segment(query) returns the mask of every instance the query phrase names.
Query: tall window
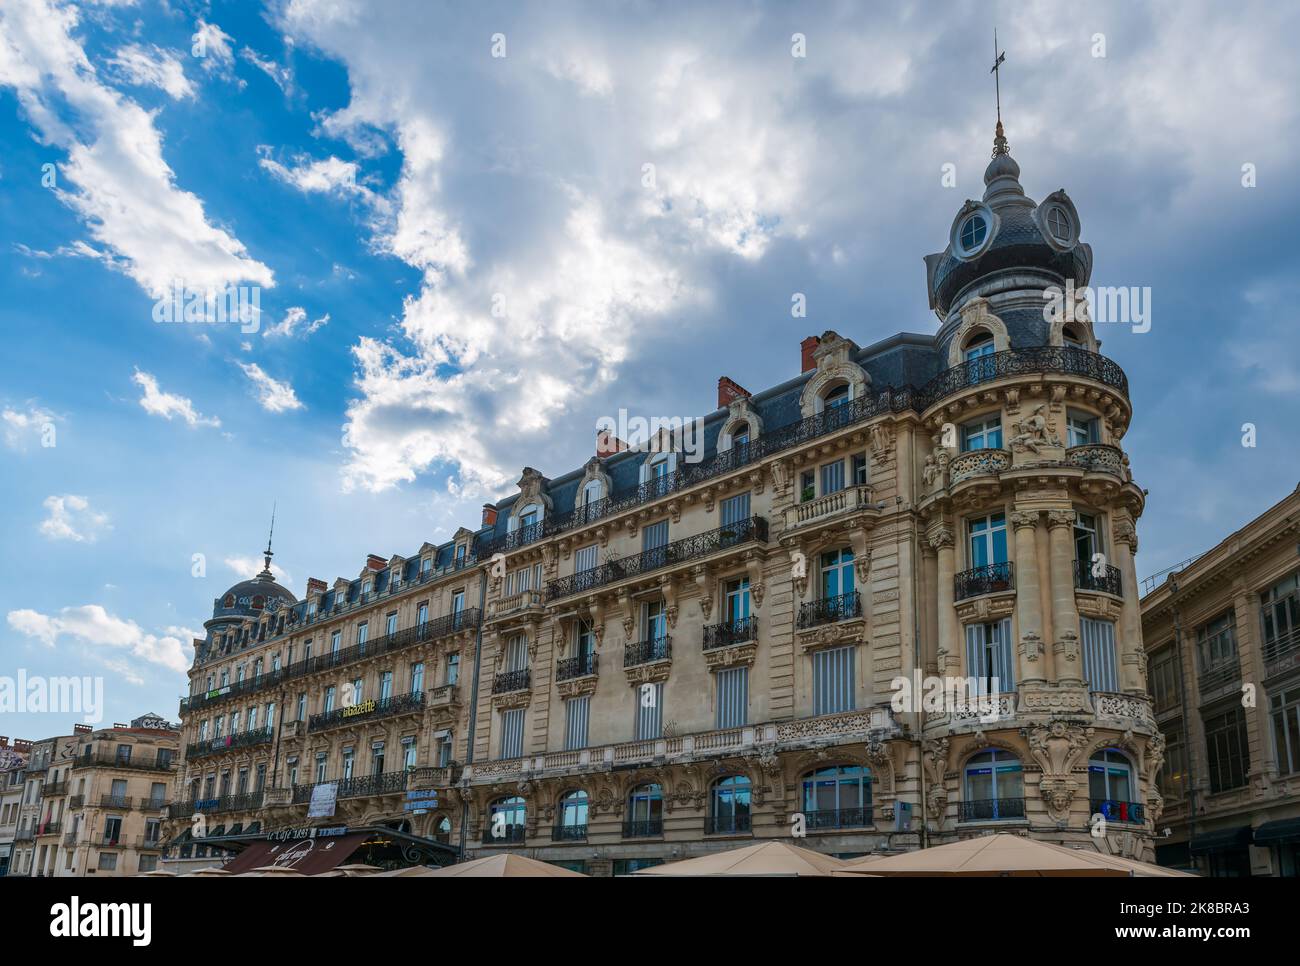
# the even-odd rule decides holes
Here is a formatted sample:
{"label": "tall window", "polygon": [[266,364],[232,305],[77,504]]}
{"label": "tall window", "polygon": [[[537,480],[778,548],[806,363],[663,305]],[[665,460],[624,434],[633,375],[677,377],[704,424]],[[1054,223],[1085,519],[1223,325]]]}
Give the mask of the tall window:
{"label": "tall window", "polygon": [[342,769],[341,776],[344,781],[348,780],[352,778],[354,774],[355,762],[355,753],[353,748],[344,748],[342,755]]}
{"label": "tall window", "polygon": [[319,783],[326,780],[326,753],[320,752],[316,754],[315,769],[315,782]]}
{"label": "tall window", "polygon": [[669,542],[668,537],[669,521],[664,520],[648,526],[643,529],[643,556],[648,557],[647,562],[652,566],[660,565],[667,561],[666,548]]}
{"label": "tall window", "polygon": [[844,460],[837,460],[820,466],[821,496],[837,493],[845,487]]}
{"label": "tall window", "polygon": [[1114,626],[1112,622],[1081,617],[1081,639],[1085,682],[1092,692],[1114,692],[1119,691]]}
{"label": "tall window", "polygon": [[712,786],[710,796],[710,818],[708,831],[716,833],[733,833],[751,831],[751,783],[747,776],[737,775],[721,779]]}
{"label": "tall window", "polygon": [[854,676],[855,646],[849,645],[813,652],[813,715],[824,715],[854,710]]}
{"label": "tall window", "polygon": [[723,526],[732,526],[746,521],[750,516],[750,493],[746,492],[720,501],[720,521]]}
{"label": "tall window", "polygon": [[636,740],[643,741],[655,739],[662,736],[662,723],[664,686],[662,682],[641,684],[635,691],[637,705],[636,724]]}
{"label": "tall window", "polygon": [[335,686],[332,685],[325,688],[323,706],[322,708],[323,712],[328,713],[334,710],[335,690]]}
{"label": "tall window", "polygon": [[1153,698],[1155,711],[1160,712],[1172,709],[1179,705],[1179,670],[1174,649],[1170,647],[1166,647],[1152,654],[1150,666],[1150,687]]}
{"label": "tall window", "polygon": [[1090,565],[1094,554],[1104,552],[1099,531],[1097,518],[1091,514],[1076,511],[1076,516],[1074,528],[1075,556],[1080,565]]}
{"label": "tall window", "polygon": [[981,334],[973,338],[967,343],[964,353],[968,382],[975,383],[986,381],[996,377],[996,371],[993,357],[995,349],[994,341],[991,335]]}
{"label": "tall window", "polygon": [[1073,447],[1091,444],[1099,442],[1098,419],[1081,412],[1069,411],[1067,415],[1067,447]]}
{"label": "tall window", "polygon": [[417,745],[415,737],[411,736],[407,736],[402,738],[403,764],[403,769],[408,771],[416,767],[417,759]]}
{"label": "tall window", "polygon": [[397,626],[398,616],[396,612],[386,615],[386,634],[391,635],[395,634],[397,630]]}
{"label": "tall window", "polygon": [[854,765],[822,768],[805,775],[802,782],[803,810],[809,828],[832,828],[861,827],[871,823],[871,774],[868,768]]}
{"label": "tall window", "polygon": [[372,744],[372,775],[378,776],[384,774],[385,760],[385,743],[382,741],[377,741]]}
{"label": "tall window", "polygon": [[1235,612],[1231,608],[1229,611],[1199,628],[1197,632],[1197,643],[1201,670],[1205,671],[1237,663],[1237,648],[1235,638]]}
{"label": "tall window", "polygon": [[749,580],[747,577],[729,581],[726,585],[726,621],[736,623],[746,620],[750,615],[750,603]]}
{"label": "tall window", "polygon": [[663,797],[662,786],[658,784],[646,784],[634,788],[630,794],[628,806],[628,822],[624,833],[631,837],[663,834]]}
{"label": "tall window", "polygon": [[1088,764],[1089,777],[1090,807],[1093,813],[1099,812],[1109,819],[1121,821],[1136,820],[1140,817],[1127,807],[1136,801],[1135,786],[1132,766],[1128,758],[1121,752],[1115,749],[1107,749],[1094,755]]}
{"label": "tall window", "polygon": [[1020,761],[1011,753],[1001,750],[991,750],[973,756],[967,763],[964,773],[964,801],[959,814],[962,820],[992,820],[1024,817],[1023,773]]}
{"label": "tall window", "polygon": [[1167,730],[1163,731],[1166,739],[1166,750],[1165,757],[1157,778],[1158,787],[1165,798],[1172,800],[1180,799],[1184,796],[1187,771],[1186,752],[1182,740],[1181,725],[1175,721]]}
{"label": "tall window", "polygon": [[453,686],[458,683],[459,677],[460,656],[458,652],[447,655],[446,678],[446,685]]}
{"label": "tall window", "polygon": [[[518,795],[499,799],[489,806],[489,824],[484,840],[513,841],[523,841],[526,819],[526,808],[524,799]],[[504,833],[498,836],[497,832]]]}
{"label": "tall window", "polygon": [[1300,772],[1300,686],[1294,686],[1289,689],[1270,695],[1270,716],[1273,729],[1276,760],[1279,773],[1284,775]]}
{"label": "tall window", "polygon": [[1214,793],[1244,786],[1249,769],[1249,753],[1246,720],[1243,708],[1236,704],[1219,713],[1204,717],[1204,723],[1211,790]]}
{"label": "tall window", "polygon": [[716,683],[716,725],[718,729],[737,728],[747,724],[748,684],[748,667],[743,666],[718,671],[715,675]]}
{"label": "tall window", "polygon": [[998,513],[968,521],[968,530],[971,568],[977,568],[1006,563],[1008,559],[1007,535],[1005,514]]}
{"label": "tall window", "polygon": [[1014,654],[1011,636],[1011,622],[1009,618],[994,622],[966,625],[967,676],[977,679],[980,694],[996,694],[1015,690]]}
{"label": "tall window", "polygon": [[565,702],[566,731],[565,736],[565,750],[577,750],[588,746],[588,735],[590,711],[590,695],[568,698]]}
{"label": "tall window", "polygon": [[503,712],[501,717],[502,727],[500,750],[500,758],[505,759],[510,759],[522,757],[523,751],[524,727],[524,717],[525,709],[511,709]]}
{"label": "tall window", "polygon": [[423,690],[424,676],[424,665],[421,661],[411,664],[410,674],[411,686],[411,693],[418,693]]}
{"label": "tall window", "polygon": [[823,397],[823,408],[828,410],[840,407],[851,401],[852,395],[851,386],[847,383],[842,383],[828,390]]}
{"label": "tall window", "polygon": [[332,633],[331,640],[331,655],[337,655],[341,646],[341,631],[336,630]]}
{"label": "tall window", "polygon": [[594,653],[596,644],[595,633],[592,623],[589,619],[581,618],[575,622],[575,656],[582,658],[588,657]]}
{"label": "tall window", "polygon": [[822,598],[831,598],[853,593],[855,586],[854,555],[852,550],[848,547],[821,554],[821,566]]}
{"label": "tall window", "polygon": [[381,701],[386,701],[392,697],[393,675],[392,671],[385,671],[381,673],[380,684],[380,693],[379,697]]}
{"label": "tall window", "polygon": [[1266,660],[1274,660],[1300,647],[1300,571],[1274,585],[1260,595],[1263,627],[1263,647]]}
{"label": "tall window", "polygon": [[598,545],[594,544],[578,549],[574,555],[574,573],[582,573],[598,567]]}
{"label": "tall window", "polygon": [[962,452],[990,449],[1001,449],[1003,440],[1000,413],[989,417],[965,424],[962,428]]}
{"label": "tall window", "polygon": [[520,671],[526,669],[528,664],[528,655],[527,638],[523,635],[515,635],[508,642],[507,649],[506,672]]}
{"label": "tall window", "polygon": [[645,630],[644,641],[655,641],[667,636],[667,618],[664,600],[650,601],[643,605],[643,623]]}
{"label": "tall window", "polygon": [[561,838],[585,838],[588,822],[588,808],[589,802],[587,792],[580,790],[575,790],[564,795],[559,804],[558,828]]}

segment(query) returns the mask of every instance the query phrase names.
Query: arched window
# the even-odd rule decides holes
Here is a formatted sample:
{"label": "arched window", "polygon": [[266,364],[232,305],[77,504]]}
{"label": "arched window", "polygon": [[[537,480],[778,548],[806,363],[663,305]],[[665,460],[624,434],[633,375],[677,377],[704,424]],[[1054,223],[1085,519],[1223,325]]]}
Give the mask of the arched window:
{"label": "arched window", "polygon": [[520,796],[511,796],[498,799],[491,803],[489,807],[488,822],[484,830],[484,844],[520,843],[524,841],[526,816],[525,800]]}
{"label": "arched window", "polygon": [[446,844],[451,842],[452,825],[449,817],[445,815],[438,818],[434,826],[433,837],[436,841]]}
{"label": "arched window", "polygon": [[1009,752],[1001,750],[992,750],[975,755],[969,759],[964,770],[964,789],[959,814],[959,821],[981,821],[1024,818],[1023,769],[1018,758]]}
{"label": "arched window", "polygon": [[747,458],[750,439],[750,428],[747,422],[738,422],[732,429],[730,433],[730,448],[735,451],[737,460],[743,461]]}
{"label": "arched window", "polygon": [[711,787],[709,815],[706,830],[709,834],[743,833],[751,831],[751,783],[748,777],[736,774],[719,780]]}
{"label": "arched window", "polygon": [[587,833],[589,800],[586,792],[582,790],[574,790],[564,795],[560,800],[556,825],[552,840],[584,840]]}
{"label": "arched window", "polygon": [[583,486],[582,497],[582,505],[587,506],[603,497],[603,484],[601,480],[590,480]]}
{"label": "arched window", "polygon": [[830,410],[846,404],[852,399],[852,387],[847,381],[831,386],[823,395],[823,410]]}
{"label": "arched window", "polygon": [[833,766],[812,771],[804,776],[802,784],[802,806],[806,821],[808,829],[865,827],[871,824],[871,771],[863,766]]}
{"label": "arched window", "polygon": [[624,824],[623,834],[625,838],[648,837],[663,835],[663,799],[662,786],[658,784],[646,784],[634,788],[628,798],[628,816]]}
{"label": "arched window", "polygon": [[1086,344],[1075,328],[1071,326],[1065,326],[1062,331],[1062,338],[1064,346],[1072,348],[1083,349],[1087,348]]}
{"label": "arched window", "polygon": [[1101,814],[1107,821],[1140,823],[1145,821],[1144,810],[1136,800],[1132,765],[1127,756],[1118,750],[1112,748],[1095,753],[1089,762],[1089,789],[1091,814]]}
{"label": "arched window", "polygon": [[995,365],[993,357],[995,350],[995,343],[992,335],[984,330],[971,334],[962,350],[969,382],[976,383],[995,378]]}

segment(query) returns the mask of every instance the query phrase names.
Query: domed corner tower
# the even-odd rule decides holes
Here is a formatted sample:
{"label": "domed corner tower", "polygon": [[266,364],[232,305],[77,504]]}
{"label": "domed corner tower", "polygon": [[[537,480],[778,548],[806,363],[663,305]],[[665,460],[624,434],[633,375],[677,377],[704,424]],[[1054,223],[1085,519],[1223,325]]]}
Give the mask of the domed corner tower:
{"label": "domed corner tower", "polygon": [[234,646],[247,627],[254,639],[258,635],[260,622],[295,604],[297,599],[293,593],[276,581],[271,570],[272,551],[269,542],[264,554],[264,569],[253,578],[238,582],[214,600],[212,617],[204,623],[206,635],[202,648],[196,648],[194,667]]}
{"label": "domed corner tower", "polygon": [[1089,282],[1093,252],[1081,239],[1079,212],[1063,189],[1036,203],[1026,195],[999,120],[981,201],[966,201],[951,223],[946,249],[926,258],[929,301],[941,322],[937,340],[941,371],[916,397],[929,444],[917,459],[918,499],[926,582],[936,590],[923,618],[926,672],[965,680],[994,695],[982,714],[953,707],[926,716],[927,814],[941,838],[1012,826],[1054,830],[1049,839],[1086,841],[1101,818],[1115,852],[1151,859],[1151,839],[1162,804],[1155,784],[1164,753],[1147,692],[1134,554],[1144,498],[1120,444],[1132,416],[1125,374],[1101,353],[1084,301],[1071,297]]}

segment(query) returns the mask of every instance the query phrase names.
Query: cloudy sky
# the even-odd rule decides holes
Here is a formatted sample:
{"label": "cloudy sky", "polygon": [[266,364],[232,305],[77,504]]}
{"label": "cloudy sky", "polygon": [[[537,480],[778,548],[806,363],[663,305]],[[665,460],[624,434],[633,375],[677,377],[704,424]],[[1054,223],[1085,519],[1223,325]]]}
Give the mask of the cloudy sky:
{"label": "cloudy sky", "polygon": [[[799,339],[832,328],[864,345],[899,331],[932,332],[922,256],[940,249],[962,200],[979,196],[993,131],[992,27],[1007,51],[1002,112],[1028,194],[1069,190],[1096,255],[1094,283],[1150,289],[1151,331],[1103,325],[1104,350],[1128,371],[1136,415],[1125,445],[1148,498],[1138,570],[1150,574],[1204,549],[1297,485],[1297,298],[1297,12],[1272,3],[920,3],[501,4],[334,0],[243,2],[6,0],[0,8],[0,322],[6,354],[0,396],[0,673],[103,675],[106,722],[153,711],[175,717],[193,637],[226,586],[257,571],[273,502],[280,578],[300,595],[308,578],[356,574],[367,553],[403,553],[478,521],[480,504],[508,492],[525,463],[557,476],[589,457],[596,419],[619,409],[686,416],[711,411],[720,374],[758,391],[797,373]],[[257,325],[156,322],[156,297],[175,282],[258,291]],[[0,715],[0,734],[33,738],[68,731],[74,715]],[[808,318],[791,318],[792,294],[807,296]],[[1256,446],[1242,446],[1243,423],[1255,424]]]}

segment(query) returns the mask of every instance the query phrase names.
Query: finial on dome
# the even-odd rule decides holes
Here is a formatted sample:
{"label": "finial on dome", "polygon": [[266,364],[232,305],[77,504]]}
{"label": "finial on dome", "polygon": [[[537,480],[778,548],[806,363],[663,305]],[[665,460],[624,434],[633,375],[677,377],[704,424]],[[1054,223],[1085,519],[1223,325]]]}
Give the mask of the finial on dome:
{"label": "finial on dome", "polygon": [[991,158],[996,158],[1002,155],[1010,155],[1009,144],[1005,136],[1003,126],[999,118],[995,130],[994,147]]}
{"label": "finial on dome", "polygon": [[258,574],[258,580],[274,580],[274,576],[271,570],[271,561],[273,556],[272,545],[276,504],[273,502],[273,509],[267,547],[264,552],[264,568],[262,572]]}
{"label": "finial on dome", "polygon": [[996,27],[994,33],[994,46],[995,60],[991,70],[995,77],[995,92],[997,115],[994,144],[993,158],[1003,155],[1009,154],[1009,146],[1005,137],[1000,112],[1000,67],[1005,63],[1006,57],[1005,52],[1000,52],[998,46]]}

